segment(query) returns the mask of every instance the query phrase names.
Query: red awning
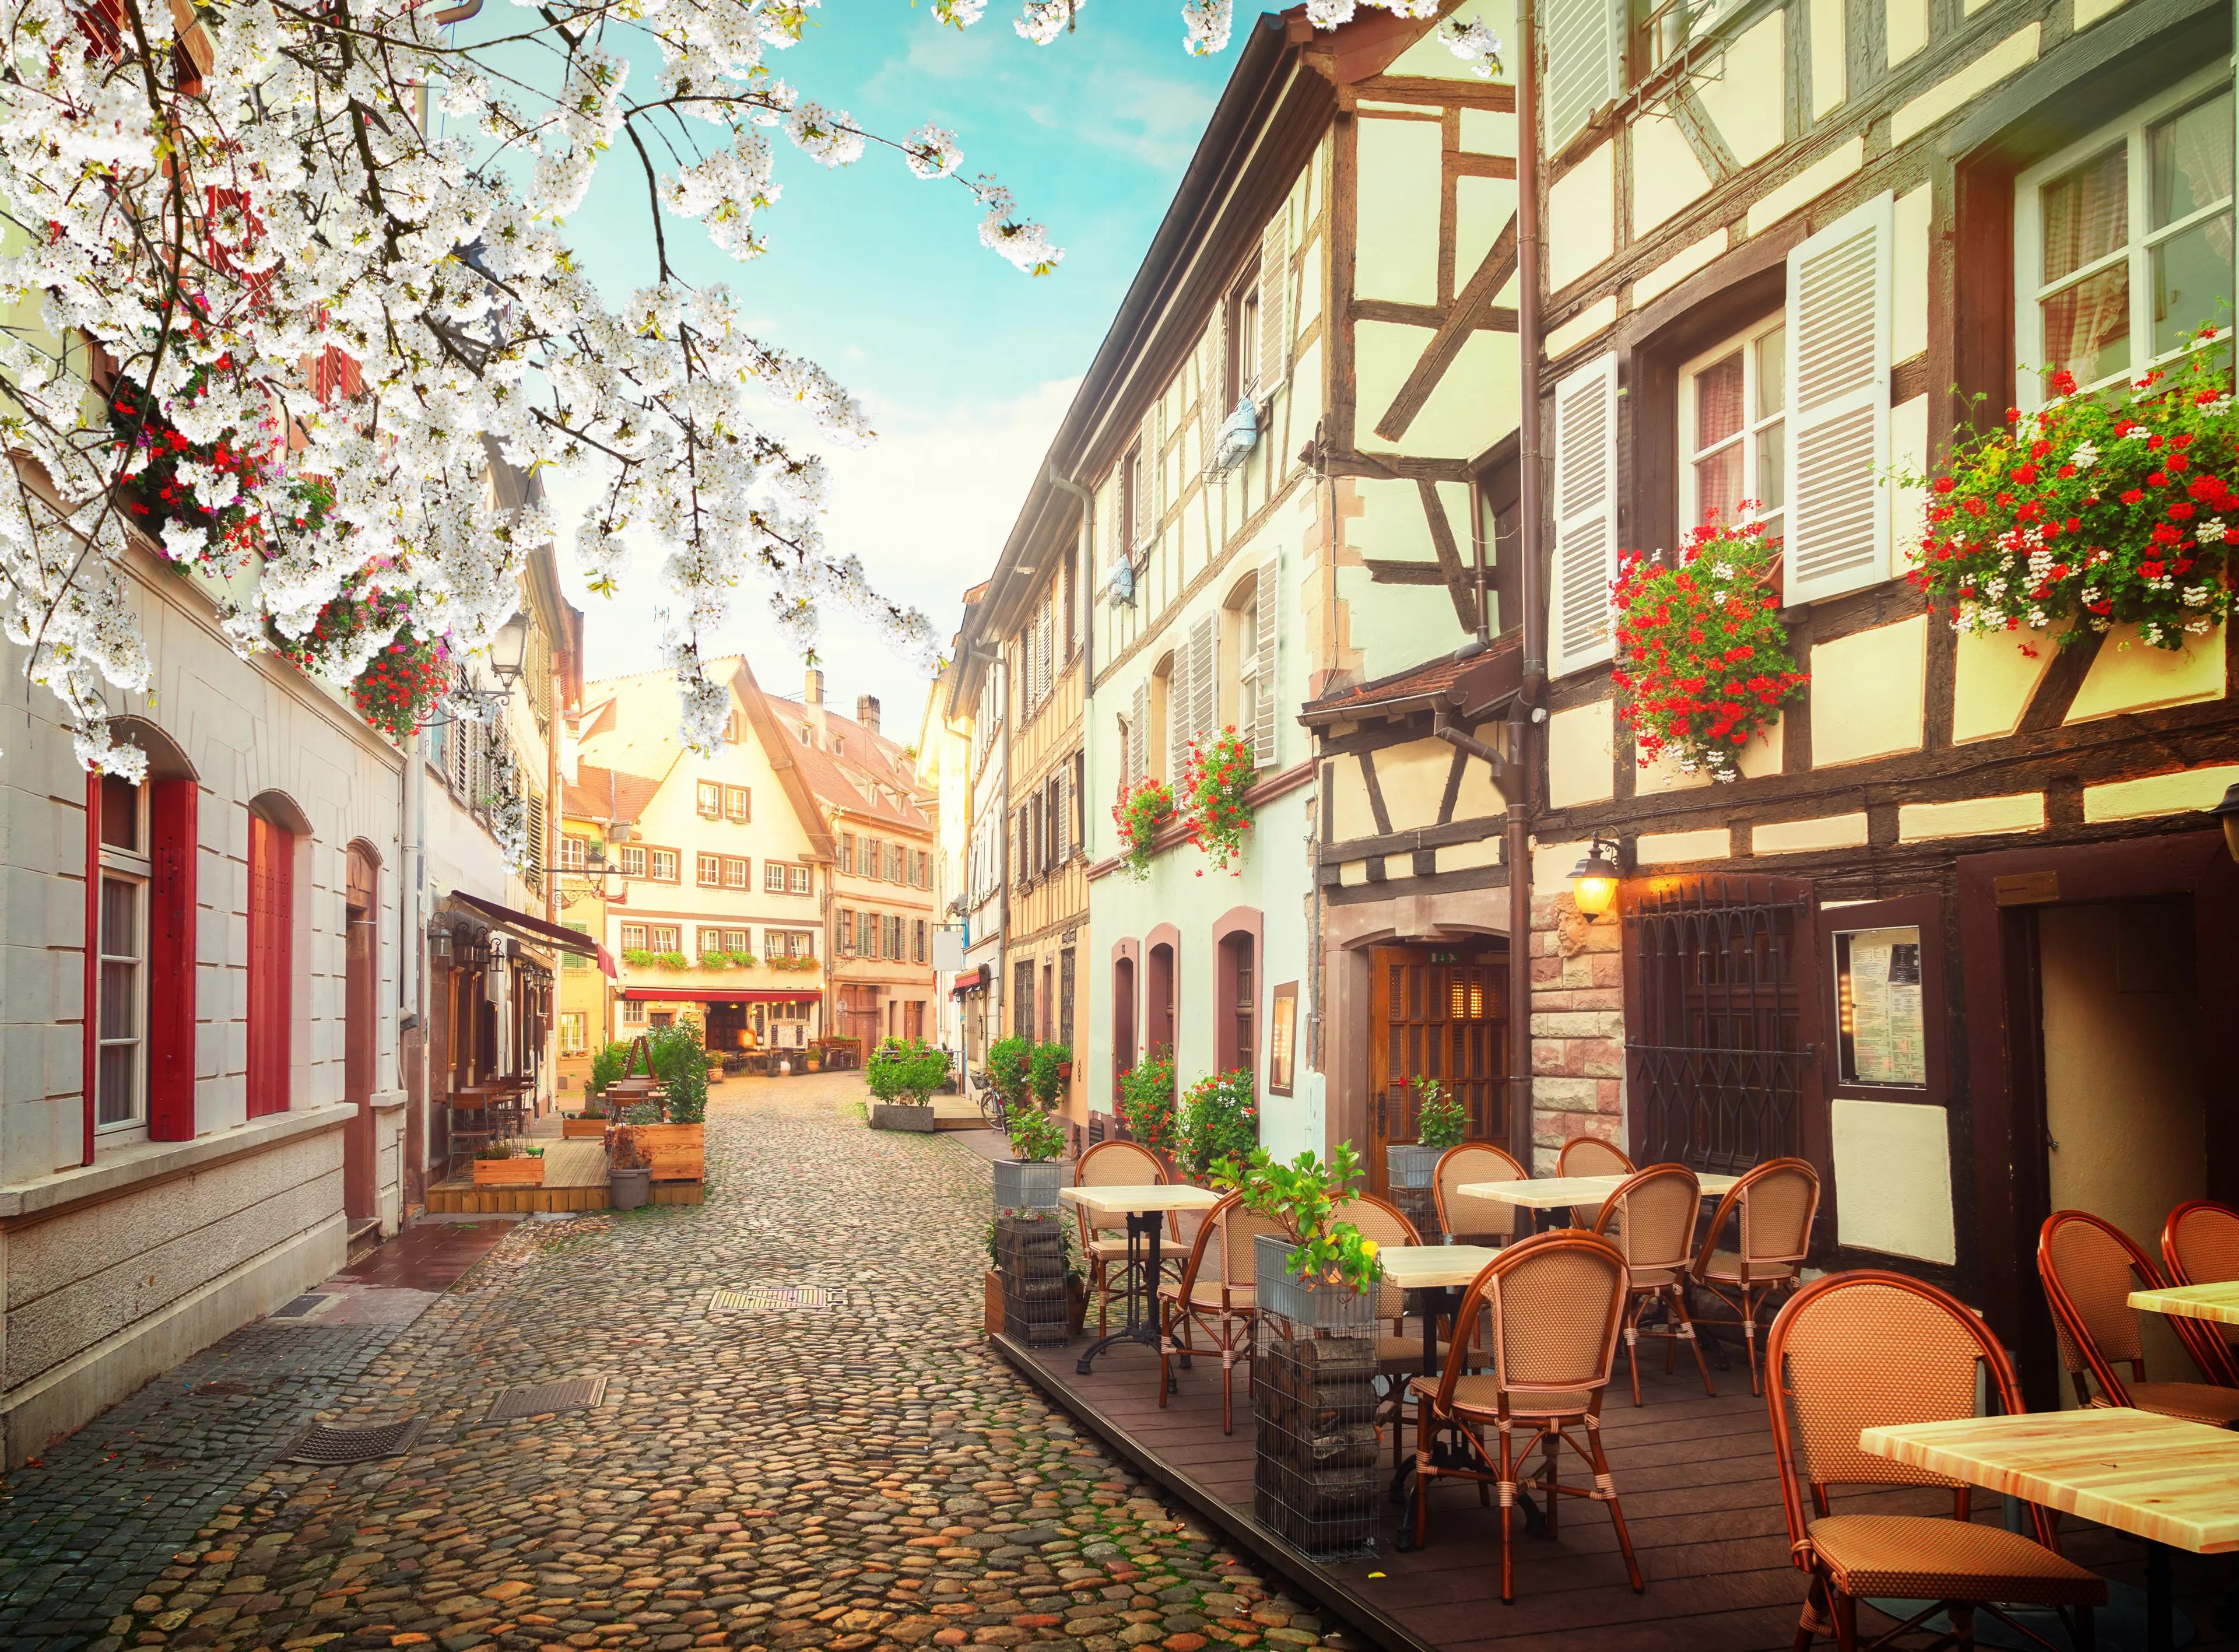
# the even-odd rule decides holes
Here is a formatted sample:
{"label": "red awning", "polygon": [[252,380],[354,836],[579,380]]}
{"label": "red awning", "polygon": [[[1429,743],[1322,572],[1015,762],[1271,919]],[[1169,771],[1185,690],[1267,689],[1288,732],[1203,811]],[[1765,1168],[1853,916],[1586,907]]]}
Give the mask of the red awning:
{"label": "red awning", "polygon": [[973,991],[980,990],[987,986],[991,974],[990,966],[984,963],[972,970],[960,975],[952,988],[952,996],[960,997]]}
{"label": "red awning", "polygon": [[648,987],[624,988],[620,996],[626,1000],[717,1003],[819,1002],[822,995],[815,990],[798,991],[755,989]]}
{"label": "red awning", "polygon": [[605,949],[589,936],[454,889],[450,898],[522,938],[582,956],[594,956],[601,970],[610,978],[616,974],[614,960]]}

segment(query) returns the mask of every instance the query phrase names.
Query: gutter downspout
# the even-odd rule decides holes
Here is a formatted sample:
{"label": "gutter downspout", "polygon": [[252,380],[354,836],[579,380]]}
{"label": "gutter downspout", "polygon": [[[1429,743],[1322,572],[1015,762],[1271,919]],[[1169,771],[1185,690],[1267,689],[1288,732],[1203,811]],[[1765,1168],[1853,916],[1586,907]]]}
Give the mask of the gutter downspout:
{"label": "gutter downspout", "polygon": [[967,651],[991,663],[993,671],[1002,675],[999,703],[1001,716],[1002,756],[999,789],[1003,826],[1001,840],[1007,851],[1000,870],[1000,889],[1004,916],[997,937],[993,1000],[998,1009],[996,1025],[999,1035],[1002,1035],[1002,1009],[1007,1006],[1007,936],[1013,909],[1013,874],[1009,851],[1011,843],[1011,751],[1013,729],[1008,696],[1010,683],[1007,661],[1000,651],[993,652],[967,643]]}
{"label": "gutter downspout", "polygon": [[1508,1087],[1511,1127],[1530,1142],[1534,1123],[1531,1026],[1531,953],[1532,900],[1530,825],[1538,758],[1532,731],[1545,723],[1547,686],[1547,633],[1544,585],[1543,484],[1540,378],[1542,265],[1538,107],[1538,48],[1535,0],[1518,0],[1520,61],[1517,86],[1518,347],[1522,382],[1518,434],[1522,679],[1508,719],[1508,754],[1516,789],[1503,789],[1509,803],[1505,849],[1510,894],[1511,992]]}

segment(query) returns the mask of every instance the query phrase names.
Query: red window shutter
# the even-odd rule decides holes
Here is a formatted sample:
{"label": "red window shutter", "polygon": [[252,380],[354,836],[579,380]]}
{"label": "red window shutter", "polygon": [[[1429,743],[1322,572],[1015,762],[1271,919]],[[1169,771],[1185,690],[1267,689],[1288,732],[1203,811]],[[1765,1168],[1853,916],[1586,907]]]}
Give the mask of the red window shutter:
{"label": "red window shutter", "polygon": [[255,1117],[289,1109],[289,1027],[292,924],[292,835],[254,816],[250,822],[248,1115]]}
{"label": "red window shutter", "polygon": [[153,1140],[190,1141],[196,1133],[197,853],[198,783],[188,778],[152,782],[150,792],[151,885],[149,894],[149,1135]]}

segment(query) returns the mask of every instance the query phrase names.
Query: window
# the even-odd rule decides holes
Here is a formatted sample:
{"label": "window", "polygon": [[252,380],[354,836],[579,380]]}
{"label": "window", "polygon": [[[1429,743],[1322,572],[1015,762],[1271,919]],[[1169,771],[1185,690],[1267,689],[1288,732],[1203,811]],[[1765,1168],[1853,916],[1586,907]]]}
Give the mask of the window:
{"label": "window", "polygon": [[1021,959],[1015,965],[1012,1009],[1013,1035],[1033,1041],[1034,1036],[1034,966],[1033,961]]}
{"label": "window", "polygon": [[722,806],[722,788],[720,783],[712,781],[699,781],[696,786],[697,813],[703,818],[713,819],[720,817]]}
{"label": "window", "polygon": [[750,788],[725,786],[724,789],[725,812],[728,819],[734,823],[747,823],[751,820],[750,803]]}
{"label": "window", "polygon": [[247,1114],[252,1117],[287,1111],[290,1103],[294,834],[258,816],[251,815],[249,843]]}
{"label": "window", "polygon": [[702,925],[698,931],[698,955],[704,957],[711,954],[721,954],[728,949],[726,945],[723,930],[720,927]]}
{"label": "window", "polygon": [[625,952],[647,950],[647,927],[641,923],[625,923],[621,926],[621,944]]}
{"label": "window", "polygon": [[[99,985],[96,1125],[103,1129],[135,1123],[143,1116],[145,1070],[144,880],[115,876],[103,871],[98,905]],[[103,838],[108,838],[109,801],[103,798]]]}
{"label": "window", "polygon": [[1077,973],[1076,950],[1072,948],[1064,948],[1060,953],[1059,987],[1055,1041],[1070,1048],[1074,1042]]}
{"label": "window", "polygon": [[718,854],[701,853],[696,856],[697,882],[701,887],[718,887],[722,882],[722,859]]}
{"label": "window", "polygon": [[560,866],[561,870],[580,872],[585,869],[588,862],[588,839],[580,835],[563,835],[561,841]]}
{"label": "window", "polygon": [[2066,369],[2086,388],[2136,372],[2180,350],[2183,334],[2217,321],[2227,327],[2233,291],[2233,101],[2224,70],[2224,85],[2207,94],[2196,81],[2146,105],[2129,120],[2063,152],[2016,181],[2018,360],[2023,407],[2043,400],[2039,369]]}
{"label": "window", "polygon": [[861,956],[871,959],[879,958],[880,923],[878,914],[867,911],[858,912],[857,950]]}
{"label": "window", "polygon": [[724,887],[736,889],[750,889],[750,862],[747,858],[726,856],[722,861]]}
{"label": "window", "polygon": [[875,837],[866,837],[863,841],[862,852],[860,866],[860,875],[867,878],[877,879],[882,876],[884,853],[882,841]]}
{"label": "window", "polygon": [[1257,388],[1259,375],[1260,316],[1259,270],[1256,260],[1231,290],[1226,300],[1228,349],[1225,401],[1214,423],[1216,430],[1243,399],[1251,396]]}
{"label": "window", "polygon": [[898,963],[905,957],[904,946],[905,921],[900,916],[892,916],[883,921],[884,932],[882,937],[884,956]]}
{"label": "window", "polygon": [[724,950],[735,954],[747,955],[752,952],[751,930],[744,929],[725,929],[721,933],[721,944]]}
{"label": "window", "polygon": [[653,1029],[666,1029],[674,1026],[675,1019],[674,1011],[655,1011],[650,1015],[650,1025]]}
{"label": "window", "polygon": [[1767,538],[1783,538],[1786,332],[1784,316],[1777,316],[1687,364],[1681,371],[1679,418],[1681,518],[1688,527],[1712,519],[1731,523],[1744,500],[1757,500],[1768,521]]}
{"label": "window", "polygon": [[922,964],[928,963],[928,923],[927,920],[920,919],[914,921],[913,962]]}
{"label": "window", "polygon": [[810,868],[804,866],[794,866],[789,869],[790,891],[793,895],[807,896],[812,893]]}
{"label": "window", "polygon": [[559,1052],[562,1057],[579,1056],[588,1052],[588,1012],[579,1011],[561,1011],[557,1017]]}
{"label": "window", "polygon": [[785,894],[787,888],[787,867],[776,863],[765,862],[765,892]]}
{"label": "window", "polygon": [[1150,514],[1146,497],[1146,476],[1144,450],[1139,444],[1129,451],[1121,467],[1121,532],[1119,550],[1132,550],[1148,531]]}
{"label": "window", "polygon": [[657,954],[674,954],[681,951],[681,936],[680,926],[670,924],[648,925],[648,949]]}
{"label": "window", "polygon": [[632,877],[644,877],[647,874],[647,851],[641,845],[621,845],[618,851],[620,869],[623,876]]}
{"label": "window", "polygon": [[808,958],[815,956],[814,931],[765,929],[765,957]]}
{"label": "window", "polygon": [[844,874],[854,875],[855,863],[856,841],[855,835],[852,833],[840,834],[839,854],[839,869]]}
{"label": "window", "polygon": [[623,1000],[621,1005],[621,1021],[624,1025],[642,1026],[646,1021],[646,1009],[642,1001]]}
{"label": "window", "polygon": [[840,908],[838,912],[836,936],[839,947],[842,954],[853,956],[856,950],[855,914],[853,909]]}
{"label": "window", "polygon": [[[590,967],[596,963],[595,957],[574,951],[562,951],[562,968],[579,969]],[[590,932],[588,923],[563,921],[561,927],[574,933],[588,937]]]}
{"label": "window", "polygon": [[679,882],[679,853],[673,849],[648,848],[646,852],[648,876],[651,879],[673,883]]}
{"label": "window", "polygon": [[845,736],[836,736],[833,737],[831,749],[834,755],[845,756]]}

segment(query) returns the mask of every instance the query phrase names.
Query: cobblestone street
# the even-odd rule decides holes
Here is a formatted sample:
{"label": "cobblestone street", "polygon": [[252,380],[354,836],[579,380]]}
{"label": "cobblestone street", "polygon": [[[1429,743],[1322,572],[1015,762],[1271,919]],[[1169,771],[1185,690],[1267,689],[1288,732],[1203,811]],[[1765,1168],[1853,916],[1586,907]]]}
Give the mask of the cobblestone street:
{"label": "cobblestone street", "polygon": [[[831,1076],[726,1084],[709,1109],[708,1203],[522,1224],[406,1329],[369,1343],[326,1387],[319,1416],[329,1421],[428,1420],[409,1456],[341,1470],[272,1462],[305,1409],[254,1417],[262,1460],[177,1537],[151,1525],[141,1535],[164,1547],[134,1576],[132,1548],[61,1563],[117,1575],[102,1592],[117,1615],[80,1632],[17,1599],[57,1569],[11,1580],[12,1644],[249,1648],[757,1646],[775,1649],[1042,1644],[1079,1648],[1343,1645],[1342,1639],[1170,1508],[983,1349],[979,1323],[987,1174],[982,1159],[951,1140],[867,1132],[855,1078]],[[517,1421],[485,1420],[500,1389],[601,1375],[607,1386],[597,1408]],[[845,1294],[834,1307],[776,1310],[713,1307],[721,1287],[818,1286]],[[110,1470],[113,1512],[151,1470],[127,1462]],[[0,1521],[18,1522],[40,1470],[29,1470]],[[202,1356],[206,1363],[248,1339],[289,1335],[256,1325]]]}

